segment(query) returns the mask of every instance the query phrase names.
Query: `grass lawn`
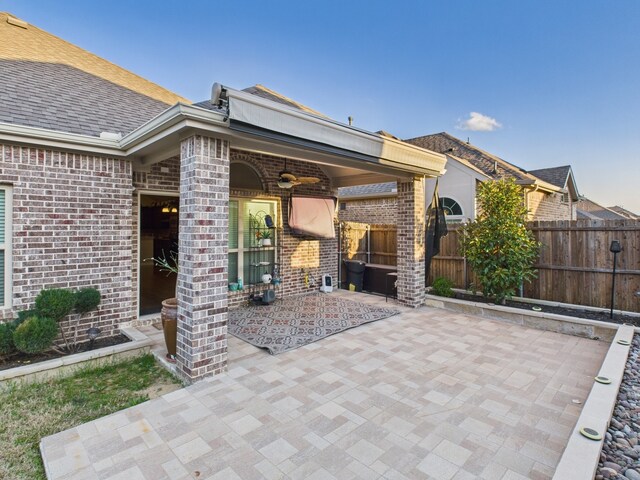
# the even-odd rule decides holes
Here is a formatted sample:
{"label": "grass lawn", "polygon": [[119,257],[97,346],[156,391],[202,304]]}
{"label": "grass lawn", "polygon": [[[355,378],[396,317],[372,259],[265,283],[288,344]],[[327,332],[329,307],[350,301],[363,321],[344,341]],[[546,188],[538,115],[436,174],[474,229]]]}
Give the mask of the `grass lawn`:
{"label": "grass lawn", "polygon": [[127,361],[102,367],[82,370],[70,377],[32,384],[14,385],[7,390],[0,390],[0,480],[45,479],[44,470],[39,451],[39,443],[41,438],[140,403],[181,387],[179,381],[156,363],[153,356],[149,354]]}

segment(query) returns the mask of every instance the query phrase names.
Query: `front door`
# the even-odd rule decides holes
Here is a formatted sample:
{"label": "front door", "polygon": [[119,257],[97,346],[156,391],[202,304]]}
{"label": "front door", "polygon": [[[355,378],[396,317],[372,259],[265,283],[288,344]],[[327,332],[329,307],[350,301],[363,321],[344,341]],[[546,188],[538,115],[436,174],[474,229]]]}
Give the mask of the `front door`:
{"label": "front door", "polygon": [[178,245],[178,218],[179,198],[175,196],[140,194],[139,266],[139,315],[158,313],[161,309],[161,302],[165,299],[175,297],[176,275],[165,271],[154,262],[151,258],[166,258],[170,263],[172,255],[177,259]]}

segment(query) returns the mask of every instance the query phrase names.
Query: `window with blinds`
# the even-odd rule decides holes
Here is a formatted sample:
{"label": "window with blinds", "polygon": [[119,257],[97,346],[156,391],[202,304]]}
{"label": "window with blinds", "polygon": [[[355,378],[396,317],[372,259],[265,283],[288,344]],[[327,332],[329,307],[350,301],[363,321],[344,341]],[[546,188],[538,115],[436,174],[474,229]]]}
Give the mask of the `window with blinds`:
{"label": "window with blinds", "polygon": [[[243,278],[243,283],[247,285],[259,282],[261,276],[266,270],[270,271],[276,260],[275,239],[272,247],[264,248],[257,247],[257,240],[252,237],[252,230],[249,219],[253,216],[263,219],[268,214],[275,222],[278,202],[269,200],[245,199],[239,198],[229,200],[229,224],[228,247],[228,281],[232,283],[237,282],[239,278]],[[256,250],[264,252],[264,260],[269,266],[265,268],[263,264],[257,265],[253,258]]]}
{"label": "window with blinds", "polygon": [[5,307],[10,305],[9,297],[10,299],[11,270],[10,266],[11,252],[10,244],[11,238],[11,192],[9,187],[4,186],[0,186],[0,307]]}

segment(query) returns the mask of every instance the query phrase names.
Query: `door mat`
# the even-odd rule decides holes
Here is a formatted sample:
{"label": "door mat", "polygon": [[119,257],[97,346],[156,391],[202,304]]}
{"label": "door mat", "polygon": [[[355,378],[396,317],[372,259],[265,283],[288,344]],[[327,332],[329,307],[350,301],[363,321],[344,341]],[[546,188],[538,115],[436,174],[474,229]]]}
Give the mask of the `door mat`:
{"label": "door mat", "polygon": [[377,307],[343,298],[330,294],[318,293],[308,295],[292,297],[278,301],[270,305],[246,307],[230,311],[228,315],[228,331],[233,335],[253,345],[267,350],[274,355],[301,347],[342,331],[398,314],[399,310]]}

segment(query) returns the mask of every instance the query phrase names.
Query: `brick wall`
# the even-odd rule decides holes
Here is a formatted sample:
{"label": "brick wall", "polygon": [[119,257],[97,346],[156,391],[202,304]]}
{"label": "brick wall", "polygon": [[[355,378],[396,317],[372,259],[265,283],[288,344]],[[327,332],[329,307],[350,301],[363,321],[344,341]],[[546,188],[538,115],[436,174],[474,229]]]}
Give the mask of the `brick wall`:
{"label": "brick wall", "polygon": [[[279,287],[267,286],[275,289],[278,297],[302,293],[319,289],[322,274],[331,274],[337,282],[338,271],[337,250],[337,239],[327,240],[307,239],[292,235],[288,225],[288,202],[290,191],[277,187],[278,174],[284,167],[284,158],[275,156],[240,151],[231,149],[229,160],[242,162],[251,165],[258,173],[265,187],[263,192],[230,189],[229,196],[233,198],[258,198],[279,201],[278,214],[282,228],[278,230],[279,252],[283,282]],[[133,209],[132,223],[134,235],[133,258],[138,259],[138,240],[137,235],[138,213],[138,191],[179,192],[179,158],[173,158],[152,166],[149,172],[134,172],[133,176],[134,192],[132,201]],[[321,182],[316,184],[294,186],[293,193],[303,195],[335,195],[335,191],[331,191],[329,179],[316,165],[287,158],[287,169],[299,176],[314,176],[320,178]],[[228,293],[229,308],[235,308],[246,303],[251,293],[260,294],[265,288],[264,284],[251,287],[247,286],[243,291]],[[137,262],[134,260],[132,269],[133,287],[133,297],[137,298],[138,285]],[[316,281],[316,287],[307,286],[304,279],[307,273]]]}
{"label": "brick wall", "polygon": [[[339,217],[339,221],[358,222],[372,224],[395,224],[397,216],[397,196],[392,197],[344,200],[340,200]],[[344,203],[345,209],[341,208]]]}
{"label": "brick wall", "polygon": [[87,315],[81,320],[80,331],[84,332],[90,326],[100,327],[105,336],[115,333],[120,322],[131,320],[134,314],[131,298],[132,279],[130,266],[132,259],[131,220],[132,205],[131,166],[127,160],[0,144],[0,182],[13,186],[13,312],[30,308],[42,288],[68,288],[97,287],[102,295],[102,301],[97,311]]}
{"label": "brick wall", "polygon": [[530,212],[528,216],[529,220],[545,221],[558,220],[571,220],[574,218],[572,204],[570,198],[566,203],[563,199],[563,194],[559,193],[546,193],[537,191],[525,193],[527,196],[527,207]]}

